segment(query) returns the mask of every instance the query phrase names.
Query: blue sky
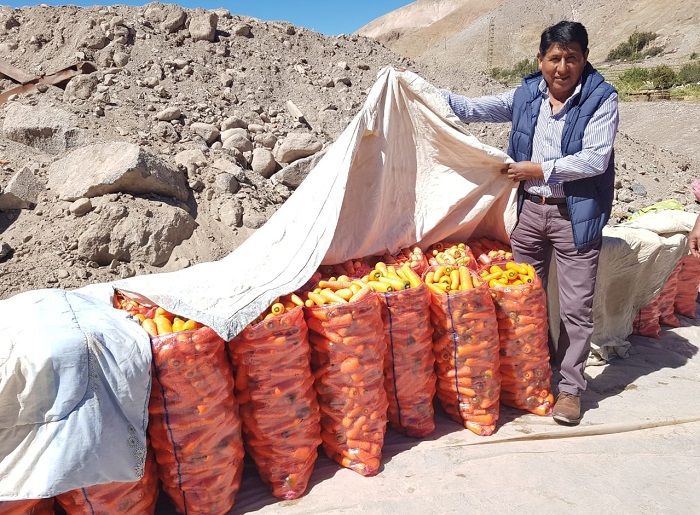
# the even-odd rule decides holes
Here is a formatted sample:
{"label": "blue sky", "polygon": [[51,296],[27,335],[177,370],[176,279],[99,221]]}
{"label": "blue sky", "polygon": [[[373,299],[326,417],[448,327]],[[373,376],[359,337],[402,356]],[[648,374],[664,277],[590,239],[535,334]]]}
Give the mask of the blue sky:
{"label": "blue sky", "polygon": [[[250,16],[269,21],[286,21],[327,35],[350,34],[376,18],[413,2],[404,0],[251,0],[179,1],[161,0],[161,3],[176,3],[184,7],[192,9],[199,7],[206,9],[225,7],[233,14]],[[13,8],[42,4],[55,5],[77,5],[81,6],[102,5],[145,5],[146,1],[88,1],[80,0],[63,2],[48,0],[31,1],[25,0],[0,0],[0,5],[7,5]]]}

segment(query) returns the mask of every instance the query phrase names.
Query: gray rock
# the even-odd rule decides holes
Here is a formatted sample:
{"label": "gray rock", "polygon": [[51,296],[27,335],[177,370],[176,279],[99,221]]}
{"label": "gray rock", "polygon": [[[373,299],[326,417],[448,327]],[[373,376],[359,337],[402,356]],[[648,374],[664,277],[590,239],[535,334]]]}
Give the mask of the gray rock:
{"label": "gray rock", "polygon": [[215,178],[214,185],[215,189],[219,191],[232,194],[237,192],[239,190],[240,186],[237,180],[234,175],[226,172],[218,174]]}
{"label": "gray rock", "polygon": [[201,11],[197,10],[191,17],[189,25],[189,31],[193,41],[206,41],[213,42],[215,38],[218,21],[218,17],[216,13],[209,11]]}
{"label": "gray rock", "polygon": [[247,139],[248,137],[248,131],[244,128],[231,128],[221,132],[221,141],[224,142],[228,139],[235,134],[239,134]]}
{"label": "gray rock", "polygon": [[289,165],[283,168],[271,177],[274,182],[279,183],[293,190],[299,186],[309,173],[317,164],[328,150],[324,150],[309,157],[300,159]]}
{"label": "gray rock", "polygon": [[224,158],[218,158],[213,162],[212,167],[217,170],[231,174],[235,176],[237,174],[242,171],[241,167],[236,163]]}
{"label": "gray rock", "polygon": [[162,121],[171,121],[179,119],[181,115],[181,108],[174,106],[170,106],[161,111],[156,114],[156,119]]}
{"label": "gray rock", "polygon": [[253,155],[251,163],[251,169],[266,178],[270,178],[276,170],[278,165],[274,158],[273,154],[270,150],[263,148],[255,148],[253,151]]}
{"label": "gray rock", "polygon": [[165,4],[155,2],[148,4],[143,14],[144,18],[154,26],[160,26],[161,30],[167,33],[171,33],[175,32],[184,26],[186,21],[186,15],[184,10],[179,6],[172,4]]}
{"label": "gray rock", "polygon": [[243,212],[242,222],[243,226],[252,229],[257,229],[261,227],[266,223],[267,219],[263,214],[255,212]]}
{"label": "gray rock", "polygon": [[[162,266],[167,263],[174,248],[191,236],[197,223],[185,210],[165,204],[156,205],[142,199],[134,199],[128,216],[111,216],[110,211],[118,206],[109,206],[101,212],[99,220],[89,226],[79,237],[77,252],[79,256],[100,266],[107,266],[114,260],[124,262],[139,261],[155,266]],[[152,216],[145,216],[145,205]]]}
{"label": "gray rock", "polygon": [[225,140],[223,144],[223,148],[228,149],[236,149],[242,153],[248,152],[252,152],[253,148],[254,148],[252,142],[246,137],[239,134],[232,134],[229,138]]}
{"label": "gray rock", "polygon": [[635,200],[636,198],[635,194],[631,190],[627,189],[616,190],[617,196],[617,200],[620,202],[629,203]]}
{"label": "gray rock", "polygon": [[232,32],[233,34],[246,37],[250,37],[251,35],[251,28],[248,24],[244,23],[240,23],[233,27]]}
{"label": "gray rock", "polygon": [[254,137],[254,142],[259,145],[270,150],[274,149],[277,142],[277,137],[273,134],[269,132],[258,134]]}
{"label": "gray rock", "polygon": [[128,54],[124,52],[115,52],[113,55],[113,61],[115,65],[119,67],[123,67],[127,65],[129,61],[129,54]]}
{"label": "gray rock", "polygon": [[208,145],[210,145],[219,139],[220,132],[214,125],[206,123],[199,122],[195,122],[189,127],[193,132],[203,138]]}
{"label": "gray rock", "polygon": [[229,117],[224,120],[221,125],[221,131],[223,132],[229,129],[236,128],[240,128],[247,129],[248,122],[247,122],[239,117]]}
{"label": "gray rock", "polygon": [[93,31],[85,34],[82,40],[78,46],[81,47],[81,46],[92,50],[100,50],[104,48],[109,44],[110,40],[104,34]]}
{"label": "gray rock", "polygon": [[3,54],[8,54],[17,49],[18,47],[17,43],[15,42],[2,42],[4,43],[0,43],[0,53]]}
{"label": "gray rock", "polygon": [[4,259],[6,257],[13,251],[13,249],[8,243],[4,242],[0,245],[0,259]]}
{"label": "gray rock", "polygon": [[85,135],[76,126],[77,119],[66,111],[49,107],[38,107],[28,106],[12,102],[5,110],[5,118],[3,124],[3,136],[10,140],[39,149],[52,154],[56,154],[78,145],[85,139]]}
{"label": "gray rock", "polygon": [[174,159],[176,165],[182,166],[190,172],[192,172],[207,165],[207,158],[201,150],[197,149],[190,149],[179,152]]}
{"label": "gray rock", "polygon": [[647,191],[644,186],[639,183],[635,182],[633,182],[630,186],[631,189],[634,194],[638,196],[645,197],[647,196]]}
{"label": "gray rock", "polygon": [[43,184],[39,180],[29,168],[24,168],[12,177],[5,188],[0,194],[0,210],[25,209],[30,209],[35,205],[40,194],[45,189]]}
{"label": "gray rock", "polygon": [[70,275],[68,271],[64,269],[59,269],[57,270],[56,271],[56,275],[59,280],[61,279],[65,279],[69,277],[70,277]]}
{"label": "gray rock", "polygon": [[307,157],[316,153],[322,148],[321,142],[313,135],[309,133],[290,133],[276,148],[274,152],[275,158],[278,163],[291,163],[301,158]]}
{"label": "gray rock", "polygon": [[224,224],[230,227],[241,227],[243,224],[243,215],[244,211],[242,206],[236,201],[231,199],[227,199],[219,206],[218,211],[219,218]]}
{"label": "gray rock", "polygon": [[86,214],[91,211],[93,207],[90,198],[81,198],[76,200],[69,206],[69,210],[73,215],[78,216],[82,216]]}
{"label": "gray rock", "polygon": [[48,186],[59,195],[61,199],[72,201],[82,197],[90,198],[116,192],[126,192],[139,194],[152,193],[175,198],[179,200],[187,200],[189,193],[183,174],[160,159],[134,144],[119,142],[90,145],[76,150],[51,165],[48,170]]}
{"label": "gray rock", "polygon": [[83,100],[89,99],[95,92],[99,83],[99,77],[95,74],[84,74],[73,77],[68,83],[64,91],[63,100],[67,102],[78,99]]}
{"label": "gray rock", "polygon": [[180,135],[172,124],[168,122],[163,121],[156,124],[151,131],[152,135],[157,137],[162,140],[169,143],[174,143],[180,140]]}
{"label": "gray rock", "polygon": [[184,10],[178,7],[171,10],[165,18],[160,25],[161,29],[162,30],[167,33],[172,33],[176,32],[184,27],[186,23],[187,16]]}

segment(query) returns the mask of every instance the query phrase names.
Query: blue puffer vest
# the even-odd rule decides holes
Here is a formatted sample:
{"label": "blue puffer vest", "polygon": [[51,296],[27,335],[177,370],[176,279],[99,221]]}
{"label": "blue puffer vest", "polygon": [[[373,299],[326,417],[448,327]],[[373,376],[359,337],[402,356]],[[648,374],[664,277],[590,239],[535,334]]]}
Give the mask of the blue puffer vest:
{"label": "blue puffer vest", "polygon": [[[592,177],[563,183],[572,226],[574,242],[578,250],[586,250],[597,242],[602,235],[603,228],[609,220],[614,193],[614,152],[606,171],[602,174]],[[589,63],[584,67],[581,92],[573,101],[566,116],[561,145],[564,156],[576,153],[582,150],[582,141],[585,129],[592,116],[602,103],[615,91],[614,87],[604,81],[603,77]],[[542,78],[541,71],[527,76],[514,94],[512,126],[508,152],[510,157],[516,161],[527,161],[531,159],[533,139],[542,97],[538,86]],[[524,188],[522,182],[518,192],[517,214],[521,213],[524,197]]]}

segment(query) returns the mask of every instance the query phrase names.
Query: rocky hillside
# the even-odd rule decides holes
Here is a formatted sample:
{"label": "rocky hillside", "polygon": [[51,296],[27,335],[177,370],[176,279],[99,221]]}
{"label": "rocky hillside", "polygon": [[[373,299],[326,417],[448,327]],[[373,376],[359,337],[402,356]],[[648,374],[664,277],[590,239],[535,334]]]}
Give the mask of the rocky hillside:
{"label": "rocky hillside", "polygon": [[587,27],[590,40],[590,61],[601,64],[611,49],[623,42],[635,31],[657,33],[660,37],[653,43],[665,50],[654,62],[676,62],[688,59],[691,54],[700,52],[700,2],[690,2],[683,0],[637,0],[622,2],[615,0],[573,1],[517,0],[419,0],[373,21],[359,30],[358,34],[378,39],[397,52],[417,60],[448,68],[486,70],[490,26],[493,22],[493,66],[509,68],[519,61],[536,55],[542,28],[563,19],[579,21]]}
{"label": "rocky hillside", "polygon": [[[171,4],[152,3],[141,7],[37,7],[14,9],[0,6],[0,100],[0,155],[0,299],[30,289],[50,287],[71,288],[133,275],[175,270],[224,257],[261,226],[290,195],[363,104],[379,70],[388,65],[408,67],[435,84],[473,93],[493,92],[503,88],[476,71],[448,70],[400,56],[376,40],[357,35],[329,37],[285,23],[264,22],[225,11],[186,10]],[[623,134],[618,147],[619,197],[616,209],[620,218],[644,205],[672,194],[692,206],[687,177],[700,169],[695,158],[653,148]],[[473,132],[487,143],[505,148],[507,126],[477,125]]]}

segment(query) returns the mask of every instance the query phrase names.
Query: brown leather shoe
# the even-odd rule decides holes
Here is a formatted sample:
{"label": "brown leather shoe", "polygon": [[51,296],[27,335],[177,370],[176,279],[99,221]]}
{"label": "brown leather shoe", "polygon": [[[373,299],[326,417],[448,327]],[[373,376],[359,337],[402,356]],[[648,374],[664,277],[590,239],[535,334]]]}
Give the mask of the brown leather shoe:
{"label": "brown leather shoe", "polygon": [[553,418],[558,423],[566,425],[577,425],[581,419],[581,410],[580,397],[575,395],[564,392],[561,392],[558,396],[553,411]]}

